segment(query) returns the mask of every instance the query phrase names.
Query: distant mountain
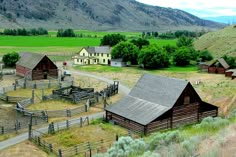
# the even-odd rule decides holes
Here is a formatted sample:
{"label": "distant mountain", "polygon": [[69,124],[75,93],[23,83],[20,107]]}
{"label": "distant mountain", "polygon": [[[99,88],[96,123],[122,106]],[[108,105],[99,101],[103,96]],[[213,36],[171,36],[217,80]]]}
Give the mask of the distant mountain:
{"label": "distant mountain", "polygon": [[28,28],[43,27],[49,29],[67,28],[84,29],[94,30],[131,31],[156,31],[179,30],[187,29],[188,30],[217,29],[222,27],[223,25],[218,23],[206,20],[203,20],[186,12],[176,9],[147,5],[137,2],[134,0],[65,0],[23,0],[0,0],[0,28],[14,28],[23,27]]}
{"label": "distant mountain", "polygon": [[194,43],[195,48],[199,50],[203,50],[207,49],[208,50],[216,57],[221,57],[224,55],[236,56],[236,25],[232,25],[223,29],[213,32],[208,33],[202,36],[197,40]]}
{"label": "distant mountain", "polygon": [[236,15],[234,16],[224,16],[210,17],[205,17],[204,19],[213,21],[221,23],[230,24],[236,24]]}

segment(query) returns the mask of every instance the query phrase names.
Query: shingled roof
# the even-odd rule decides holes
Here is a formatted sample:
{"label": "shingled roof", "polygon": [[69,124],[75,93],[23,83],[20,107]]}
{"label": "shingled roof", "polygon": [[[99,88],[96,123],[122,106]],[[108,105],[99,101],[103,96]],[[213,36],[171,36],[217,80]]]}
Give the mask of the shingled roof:
{"label": "shingled roof", "polygon": [[133,88],[131,92],[120,101],[106,108],[106,110],[113,113],[121,116],[136,122],[143,125],[146,125],[154,120],[160,116],[173,107],[177,100],[185,89],[189,82],[185,80],[178,79],[161,76],[146,74],[144,74],[139,80],[135,87]]}
{"label": "shingled roof", "polygon": [[25,53],[21,53],[20,58],[16,64],[17,65],[19,65],[30,69],[34,69],[37,65],[46,55],[44,55],[36,53],[32,53],[24,52]]}
{"label": "shingled roof", "polygon": [[111,50],[111,47],[107,46],[97,46],[95,47],[85,47],[86,51],[89,53],[101,53],[110,54]]}
{"label": "shingled roof", "polygon": [[216,60],[209,66],[212,66],[218,62],[226,69],[228,69],[230,67],[226,61],[222,58]]}

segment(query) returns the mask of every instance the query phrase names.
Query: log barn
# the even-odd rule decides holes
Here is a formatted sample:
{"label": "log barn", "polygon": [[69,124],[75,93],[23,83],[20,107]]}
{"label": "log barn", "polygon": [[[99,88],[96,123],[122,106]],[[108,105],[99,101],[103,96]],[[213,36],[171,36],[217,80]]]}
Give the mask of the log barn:
{"label": "log barn", "polygon": [[139,133],[148,134],[156,131],[165,129],[174,128],[185,124],[196,123],[208,116],[216,117],[218,114],[218,107],[205,102],[201,100],[201,99],[193,87],[188,81],[184,80],[155,75],[145,74],[140,78],[138,82],[128,95],[115,104],[111,105],[106,108],[106,120],[110,121],[121,126]]}
{"label": "log barn", "polygon": [[21,56],[19,60],[16,64],[16,75],[24,77],[28,79],[29,80],[38,80],[52,78],[57,78],[58,76],[58,69],[56,65],[45,55],[43,55],[35,53],[21,53]]}
{"label": "log barn", "polygon": [[221,58],[216,60],[211,64],[209,65],[208,69],[208,73],[222,74],[226,74],[225,73],[229,68],[230,67],[227,63],[223,58]]}

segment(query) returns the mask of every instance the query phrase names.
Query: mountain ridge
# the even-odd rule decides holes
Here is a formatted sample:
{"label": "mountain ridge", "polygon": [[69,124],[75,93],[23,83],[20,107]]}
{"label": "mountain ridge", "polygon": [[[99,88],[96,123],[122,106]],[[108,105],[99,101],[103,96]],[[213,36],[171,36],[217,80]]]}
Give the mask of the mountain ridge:
{"label": "mountain ridge", "polygon": [[24,28],[43,27],[49,29],[68,28],[98,30],[98,31],[107,30],[134,31],[157,31],[180,30],[186,29],[189,30],[216,29],[221,28],[223,24],[201,19],[195,16],[181,10],[143,4],[134,0],[121,0],[117,1],[111,0],[100,0],[96,2],[92,0],[49,0],[45,2],[44,0],[39,0],[36,2],[32,0],[0,0],[0,21],[1,19],[0,28],[13,28],[26,27]]}

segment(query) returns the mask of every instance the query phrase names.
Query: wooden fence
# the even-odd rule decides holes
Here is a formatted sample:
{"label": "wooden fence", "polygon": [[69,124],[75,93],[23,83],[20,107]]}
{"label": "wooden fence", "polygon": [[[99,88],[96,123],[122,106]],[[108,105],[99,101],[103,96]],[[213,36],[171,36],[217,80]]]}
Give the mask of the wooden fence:
{"label": "wooden fence", "polygon": [[[117,141],[119,137],[118,135],[106,137],[106,138],[95,141],[86,142],[78,144],[75,145],[70,147],[64,148],[60,148],[54,147],[53,143],[52,142],[43,140],[43,136],[47,134],[45,134],[40,132],[33,129],[29,131],[29,140],[33,142],[39,146],[40,148],[46,152],[55,154],[60,157],[68,157],[77,155],[78,156],[90,157],[95,154],[106,151],[113,143],[113,142]],[[68,129],[71,127],[82,127],[85,125],[89,125],[89,117],[83,118],[82,117],[76,120],[68,120],[63,123],[59,123],[55,124],[53,123],[49,124],[48,131],[49,134],[54,134],[59,131],[62,130]],[[127,135],[121,135],[124,136],[129,136]]]}

